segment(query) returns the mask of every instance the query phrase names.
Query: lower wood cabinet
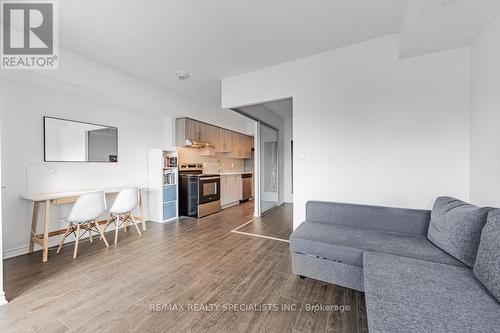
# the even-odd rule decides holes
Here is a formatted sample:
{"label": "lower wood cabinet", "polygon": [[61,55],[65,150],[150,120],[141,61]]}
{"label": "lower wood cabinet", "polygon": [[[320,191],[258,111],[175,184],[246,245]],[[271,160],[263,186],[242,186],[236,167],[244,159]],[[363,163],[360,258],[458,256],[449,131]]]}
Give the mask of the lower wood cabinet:
{"label": "lower wood cabinet", "polygon": [[237,203],[241,200],[242,196],[242,185],[241,174],[235,175],[221,175],[221,206],[225,206]]}

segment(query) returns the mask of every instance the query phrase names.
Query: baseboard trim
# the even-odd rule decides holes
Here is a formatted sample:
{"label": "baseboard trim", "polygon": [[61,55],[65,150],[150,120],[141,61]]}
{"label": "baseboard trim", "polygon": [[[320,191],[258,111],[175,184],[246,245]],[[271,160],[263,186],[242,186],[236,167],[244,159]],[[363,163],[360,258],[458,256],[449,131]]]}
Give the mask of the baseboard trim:
{"label": "baseboard trim", "polygon": [[[3,251],[3,259],[7,259],[23,255],[29,253],[29,245],[18,247],[17,248],[9,249]],[[50,248],[59,245],[59,239],[49,239],[49,243],[48,247]],[[66,241],[63,246],[65,246],[70,243],[74,243],[74,240],[71,235]],[[35,244],[34,252],[41,250],[41,245]],[[116,230],[113,225],[110,225],[110,228],[106,230],[109,232]],[[80,242],[89,240],[89,236],[84,236],[80,241]],[[124,228],[123,224],[120,228]],[[130,224],[128,227],[131,228]]]}
{"label": "baseboard trim", "polygon": [[4,305],[8,303],[5,297],[5,294],[2,290],[0,293],[0,306]]}
{"label": "baseboard trim", "polygon": [[283,201],[282,203],[281,203],[276,206],[269,209],[262,213],[261,213],[260,217],[263,217],[268,214],[271,213],[285,204]]}
{"label": "baseboard trim", "polygon": [[3,251],[3,259],[7,259],[26,254],[29,252],[29,246],[23,246],[11,249],[10,249]]}

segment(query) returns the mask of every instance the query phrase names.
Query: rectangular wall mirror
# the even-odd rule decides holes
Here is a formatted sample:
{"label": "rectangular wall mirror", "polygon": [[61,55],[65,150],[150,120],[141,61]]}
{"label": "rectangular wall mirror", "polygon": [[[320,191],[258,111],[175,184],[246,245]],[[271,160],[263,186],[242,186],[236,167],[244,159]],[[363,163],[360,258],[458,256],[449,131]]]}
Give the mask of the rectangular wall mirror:
{"label": "rectangular wall mirror", "polygon": [[44,128],[44,162],[108,162],[112,163],[118,161],[118,129],[114,127],[56,118],[46,116],[43,120]]}

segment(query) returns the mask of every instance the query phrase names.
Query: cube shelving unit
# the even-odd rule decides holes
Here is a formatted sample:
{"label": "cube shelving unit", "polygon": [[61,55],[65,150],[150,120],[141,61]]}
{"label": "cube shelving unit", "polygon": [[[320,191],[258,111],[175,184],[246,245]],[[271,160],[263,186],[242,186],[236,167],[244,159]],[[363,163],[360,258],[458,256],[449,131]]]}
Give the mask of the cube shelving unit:
{"label": "cube shelving unit", "polygon": [[172,221],[178,219],[178,166],[169,164],[170,159],[178,157],[176,149],[165,150],[165,149],[154,148],[149,150],[148,155],[148,207],[149,219],[154,222],[161,223]]}

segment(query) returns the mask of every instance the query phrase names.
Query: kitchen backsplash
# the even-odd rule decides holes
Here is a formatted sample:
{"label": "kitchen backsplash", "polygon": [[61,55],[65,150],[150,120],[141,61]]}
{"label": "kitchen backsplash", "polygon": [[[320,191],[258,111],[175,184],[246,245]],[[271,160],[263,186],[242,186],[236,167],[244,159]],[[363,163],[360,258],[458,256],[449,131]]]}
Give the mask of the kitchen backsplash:
{"label": "kitchen backsplash", "polygon": [[217,153],[216,156],[200,156],[201,149],[191,148],[177,147],[179,163],[181,164],[186,163],[203,163],[203,171],[206,173],[216,173],[218,170],[218,159],[221,164],[221,173],[240,172],[244,172],[244,159],[235,159],[226,157],[223,153]]}

